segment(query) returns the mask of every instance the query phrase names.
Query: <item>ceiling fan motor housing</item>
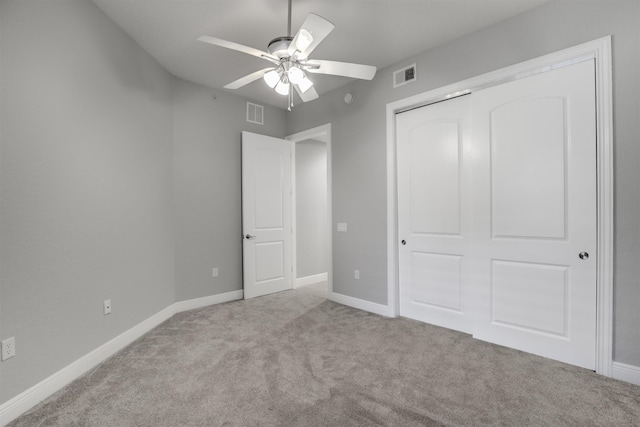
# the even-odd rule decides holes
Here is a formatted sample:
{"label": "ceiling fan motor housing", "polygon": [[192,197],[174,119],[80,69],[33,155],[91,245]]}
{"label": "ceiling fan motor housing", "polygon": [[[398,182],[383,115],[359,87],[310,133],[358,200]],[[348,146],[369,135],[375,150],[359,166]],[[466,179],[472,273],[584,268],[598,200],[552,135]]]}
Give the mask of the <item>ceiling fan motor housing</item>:
{"label": "ceiling fan motor housing", "polygon": [[269,44],[268,47],[268,52],[273,55],[279,58],[288,57],[288,49],[294,37],[284,36],[273,39]]}

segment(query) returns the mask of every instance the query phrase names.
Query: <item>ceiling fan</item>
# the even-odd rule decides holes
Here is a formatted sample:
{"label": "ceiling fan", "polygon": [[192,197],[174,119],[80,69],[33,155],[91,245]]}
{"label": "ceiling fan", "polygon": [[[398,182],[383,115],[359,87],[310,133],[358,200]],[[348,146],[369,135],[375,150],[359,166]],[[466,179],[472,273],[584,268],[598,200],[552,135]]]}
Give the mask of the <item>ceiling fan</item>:
{"label": "ceiling fan", "polygon": [[256,71],[224,86],[227,89],[237,89],[263,77],[268,86],[289,99],[288,110],[293,106],[293,94],[292,85],[304,103],[319,97],[307,73],[334,75],[367,80],[371,80],[375,76],[376,67],[367,65],[316,59],[310,59],[309,56],[318,45],[335,27],[331,22],[313,13],[309,14],[296,34],[291,37],[291,18],[292,0],[288,0],[288,23],[287,36],[276,37],[268,45],[268,52],[210,36],[202,35],[198,40],[207,43],[255,56],[271,62],[272,66]]}

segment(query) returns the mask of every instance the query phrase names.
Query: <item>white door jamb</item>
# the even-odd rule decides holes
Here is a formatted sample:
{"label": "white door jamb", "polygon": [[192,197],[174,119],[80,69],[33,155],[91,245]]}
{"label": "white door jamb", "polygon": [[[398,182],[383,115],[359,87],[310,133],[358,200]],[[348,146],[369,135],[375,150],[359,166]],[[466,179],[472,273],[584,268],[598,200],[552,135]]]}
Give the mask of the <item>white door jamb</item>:
{"label": "white door jamb", "polygon": [[331,123],[323,125],[319,126],[287,136],[285,139],[293,142],[292,181],[293,185],[292,190],[292,202],[293,222],[292,220],[293,234],[292,250],[293,258],[293,279],[295,284],[297,276],[297,245],[296,216],[296,202],[295,161],[295,151],[296,143],[309,139],[313,139],[325,143],[327,150],[327,235],[327,246],[326,250],[327,260],[327,291],[330,296],[333,290],[332,283],[332,188],[331,184],[332,180],[331,172],[332,168],[331,161]]}

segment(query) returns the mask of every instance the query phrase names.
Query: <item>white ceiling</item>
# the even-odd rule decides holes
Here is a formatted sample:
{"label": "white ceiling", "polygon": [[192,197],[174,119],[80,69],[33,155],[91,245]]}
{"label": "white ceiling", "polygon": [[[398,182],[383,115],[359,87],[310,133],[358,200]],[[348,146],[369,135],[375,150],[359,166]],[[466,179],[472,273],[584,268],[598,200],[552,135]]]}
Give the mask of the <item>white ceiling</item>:
{"label": "white ceiling", "polygon": [[[271,64],[255,57],[197,41],[200,35],[210,35],[266,51],[269,41],[287,33],[287,0],[92,0],[102,10],[173,75],[216,89],[254,71],[267,67]],[[379,70],[423,51],[491,25],[549,1],[545,0],[293,0],[292,30],[294,34],[310,12],[316,13],[335,24],[336,28],[312,53],[311,58],[353,62],[376,66]],[[286,99],[267,87],[261,79],[233,92],[238,95],[286,109]],[[348,78],[313,74],[312,79],[320,95],[350,82]]]}

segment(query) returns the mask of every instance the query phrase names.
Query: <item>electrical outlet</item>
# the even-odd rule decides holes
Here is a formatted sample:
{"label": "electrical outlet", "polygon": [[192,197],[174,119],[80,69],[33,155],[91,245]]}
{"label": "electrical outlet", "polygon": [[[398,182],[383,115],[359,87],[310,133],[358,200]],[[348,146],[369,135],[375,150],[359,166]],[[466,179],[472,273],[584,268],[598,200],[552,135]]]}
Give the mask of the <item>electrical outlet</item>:
{"label": "electrical outlet", "polygon": [[213,268],[212,271],[212,277],[218,277],[219,273],[219,272],[218,268]]}
{"label": "electrical outlet", "polygon": [[103,311],[104,315],[112,314],[111,313],[111,301],[110,299],[103,301]]}
{"label": "electrical outlet", "polygon": [[360,278],[360,274],[359,270],[354,270],[354,275],[355,279],[359,280]]}
{"label": "electrical outlet", "polygon": [[2,349],[1,360],[4,361],[15,356],[16,355],[15,338],[16,337],[11,337],[7,339],[2,341],[1,345]]}
{"label": "electrical outlet", "polygon": [[347,232],[347,223],[337,223],[337,231],[340,232]]}

